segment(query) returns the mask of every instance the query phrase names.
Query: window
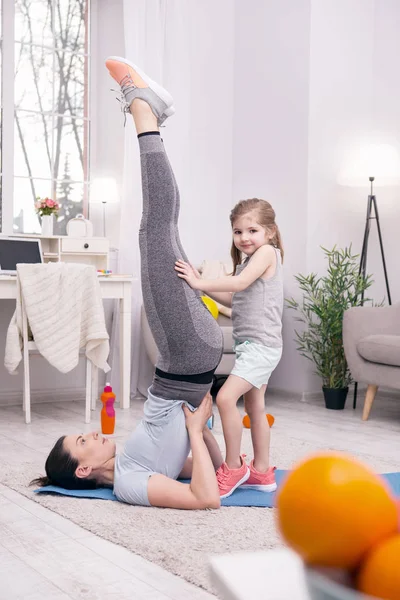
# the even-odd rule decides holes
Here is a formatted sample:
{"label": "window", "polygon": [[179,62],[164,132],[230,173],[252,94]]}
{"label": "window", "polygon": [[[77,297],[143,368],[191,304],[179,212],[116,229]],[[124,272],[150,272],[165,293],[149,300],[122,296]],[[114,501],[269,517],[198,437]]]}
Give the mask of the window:
{"label": "window", "polygon": [[[2,138],[2,157],[13,155],[2,167],[3,193],[12,191],[12,224],[11,229],[5,221],[5,197],[3,201],[3,231],[12,230],[16,233],[40,233],[39,219],[33,206],[37,196],[48,196],[57,200],[62,205],[54,227],[54,234],[65,234],[67,221],[79,213],[86,213],[88,200],[89,160],[89,112],[88,91],[89,69],[89,0],[3,0],[3,36],[2,41],[4,66],[13,54],[14,74],[14,86],[9,86],[5,71],[2,80],[2,123],[6,123],[8,106],[12,95],[13,113],[13,129],[4,127]],[[8,31],[6,21],[15,25]]]}

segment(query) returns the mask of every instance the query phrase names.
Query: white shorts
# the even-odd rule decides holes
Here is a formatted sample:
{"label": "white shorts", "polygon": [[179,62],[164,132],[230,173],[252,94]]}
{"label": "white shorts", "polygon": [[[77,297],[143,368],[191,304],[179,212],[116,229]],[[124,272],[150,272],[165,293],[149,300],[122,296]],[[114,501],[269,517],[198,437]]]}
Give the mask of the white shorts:
{"label": "white shorts", "polygon": [[233,346],[237,357],[231,374],[242,378],[258,389],[267,384],[272,373],[280,361],[282,354],[282,347],[277,348],[273,347],[267,347],[254,342],[246,341]]}

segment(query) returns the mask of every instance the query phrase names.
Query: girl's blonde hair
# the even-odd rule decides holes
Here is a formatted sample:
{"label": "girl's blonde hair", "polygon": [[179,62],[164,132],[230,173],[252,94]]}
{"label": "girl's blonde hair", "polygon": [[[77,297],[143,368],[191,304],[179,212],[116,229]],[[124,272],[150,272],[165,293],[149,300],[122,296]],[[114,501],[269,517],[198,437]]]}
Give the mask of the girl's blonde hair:
{"label": "girl's blonde hair", "polygon": [[[251,198],[253,199],[242,200],[235,205],[231,212],[230,217],[231,226],[233,227],[236,220],[242,216],[253,210],[257,211],[257,220],[260,225],[270,232],[273,232],[273,236],[270,243],[280,251],[282,262],[284,257],[284,252],[282,240],[280,232],[275,220],[275,212],[270,203],[264,200],[256,198]],[[231,253],[233,264],[233,273],[235,273],[237,266],[241,264],[242,260],[242,254],[232,242]]]}

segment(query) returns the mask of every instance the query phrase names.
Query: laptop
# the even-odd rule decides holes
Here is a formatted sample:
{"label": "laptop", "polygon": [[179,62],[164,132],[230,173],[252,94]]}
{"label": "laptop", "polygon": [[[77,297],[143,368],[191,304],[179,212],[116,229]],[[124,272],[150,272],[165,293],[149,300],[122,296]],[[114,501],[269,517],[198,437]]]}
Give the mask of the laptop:
{"label": "laptop", "polygon": [[40,239],[24,238],[0,237],[0,275],[16,275],[16,266],[20,263],[43,263],[43,257]]}

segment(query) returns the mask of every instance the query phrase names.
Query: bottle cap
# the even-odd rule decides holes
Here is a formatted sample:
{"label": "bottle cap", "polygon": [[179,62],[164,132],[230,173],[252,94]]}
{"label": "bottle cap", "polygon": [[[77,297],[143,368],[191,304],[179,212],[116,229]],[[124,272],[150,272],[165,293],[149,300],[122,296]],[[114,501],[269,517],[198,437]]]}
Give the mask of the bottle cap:
{"label": "bottle cap", "polygon": [[110,384],[110,383],[107,382],[105,386],[104,391],[105,393],[110,392],[112,392],[112,388]]}

